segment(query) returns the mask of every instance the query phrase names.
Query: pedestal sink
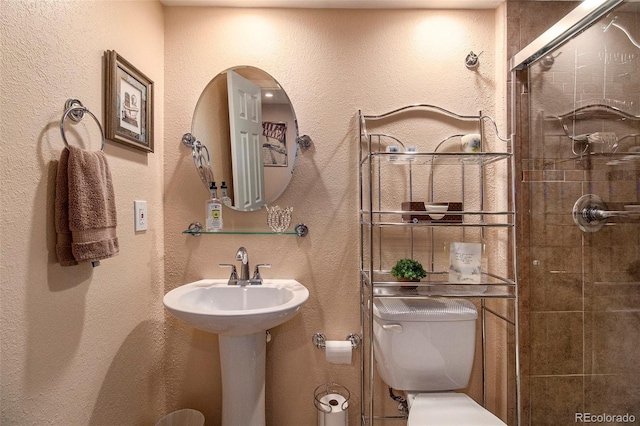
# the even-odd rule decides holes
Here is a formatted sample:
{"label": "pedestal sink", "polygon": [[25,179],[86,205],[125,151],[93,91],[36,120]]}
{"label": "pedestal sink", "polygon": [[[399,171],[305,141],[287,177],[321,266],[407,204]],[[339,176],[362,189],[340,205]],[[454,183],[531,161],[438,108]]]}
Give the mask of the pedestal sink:
{"label": "pedestal sink", "polygon": [[295,280],[279,279],[265,279],[262,285],[227,285],[227,280],[219,279],[205,279],[181,286],[167,293],[163,300],[165,306],[171,314],[198,329],[219,334],[219,344],[222,382],[222,426],[265,426],[265,376],[266,354],[266,330],[277,326],[291,319],[301,308],[308,298],[309,292],[304,286]]}

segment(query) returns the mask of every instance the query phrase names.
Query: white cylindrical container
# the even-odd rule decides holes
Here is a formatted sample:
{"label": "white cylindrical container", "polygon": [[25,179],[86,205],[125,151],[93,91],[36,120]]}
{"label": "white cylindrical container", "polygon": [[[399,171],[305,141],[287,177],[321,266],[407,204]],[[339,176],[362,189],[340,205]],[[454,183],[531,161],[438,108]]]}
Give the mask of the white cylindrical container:
{"label": "white cylindrical container", "polygon": [[327,383],[316,387],[314,394],[314,404],[318,410],[318,426],[348,426],[348,410],[350,394],[347,388],[335,383]]}
{"label": "white cylindrical container", "polygon": [[196,410],[192,409],[182,409],[173,412],[161,418],[154,426],[204,426],[205,420],[204,415],[200,412]]}

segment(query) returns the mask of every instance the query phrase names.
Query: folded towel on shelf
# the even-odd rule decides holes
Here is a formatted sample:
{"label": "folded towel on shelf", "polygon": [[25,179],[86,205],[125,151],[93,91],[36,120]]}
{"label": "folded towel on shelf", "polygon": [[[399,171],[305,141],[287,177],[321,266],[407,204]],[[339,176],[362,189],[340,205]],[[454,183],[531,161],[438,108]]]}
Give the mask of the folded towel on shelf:
{"label": "folded towel on shelf", "polygon": [[57,173],[55,203],[55,223],[57,236],[56,253],[61,266],[69,266],[84,262],[94,262],[114,256],[120,252],[116,231],[117,224],[114,191],[110,172],[105,154],[101,151],[93,152],[71,146],[62,152]]}

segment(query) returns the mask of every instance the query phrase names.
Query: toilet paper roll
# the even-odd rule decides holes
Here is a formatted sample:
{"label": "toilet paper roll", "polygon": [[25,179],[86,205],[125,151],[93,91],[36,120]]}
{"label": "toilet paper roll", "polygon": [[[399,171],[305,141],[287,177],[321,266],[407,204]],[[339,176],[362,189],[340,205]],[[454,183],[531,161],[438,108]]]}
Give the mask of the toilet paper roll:
{"label": "toilet paper roll", "polygon": [[325,349],[326,359],[329,363],[336,364],[351,364],[352,349],[352,345],[350,341],[326,341],[326,345]]}
{"label": "toilet paper roll", "polygon": [[318,426],[348,426],[348,403],[345,397],[339,394],[326,394],[320,400],[320,405],[322,409],[319,413],[319,419]]}

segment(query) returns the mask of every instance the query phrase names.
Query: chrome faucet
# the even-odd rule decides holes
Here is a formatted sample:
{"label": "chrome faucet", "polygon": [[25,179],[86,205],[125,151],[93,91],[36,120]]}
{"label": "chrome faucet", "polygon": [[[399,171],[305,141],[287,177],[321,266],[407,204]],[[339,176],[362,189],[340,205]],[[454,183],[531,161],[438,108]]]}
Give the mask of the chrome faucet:
{"label": "chrome faucet", "polygon": [[261,285],[263,282],[259,269],[261,267],[271,268],[271,264],[256,264],[253,277],[249,279],[249,264],[248,253],[245,247],[240,247],[236,254],[236,260],[241,262],[240,276],[238,277],[236,266],[232,264],[218,264],[222,267],[230,267],[232,270],[230,277],[228,281],[228,285],[235,285],[246,286],[247,284],[252,285]]}
{"label": "chrome faucet", "polygon": [[242,262],[240,275],[239,280],[240,282],[244,282],[246,283],[249,279],[249,260],[247,251],[245,247],[240,247],[236,254],[236,261]]}

